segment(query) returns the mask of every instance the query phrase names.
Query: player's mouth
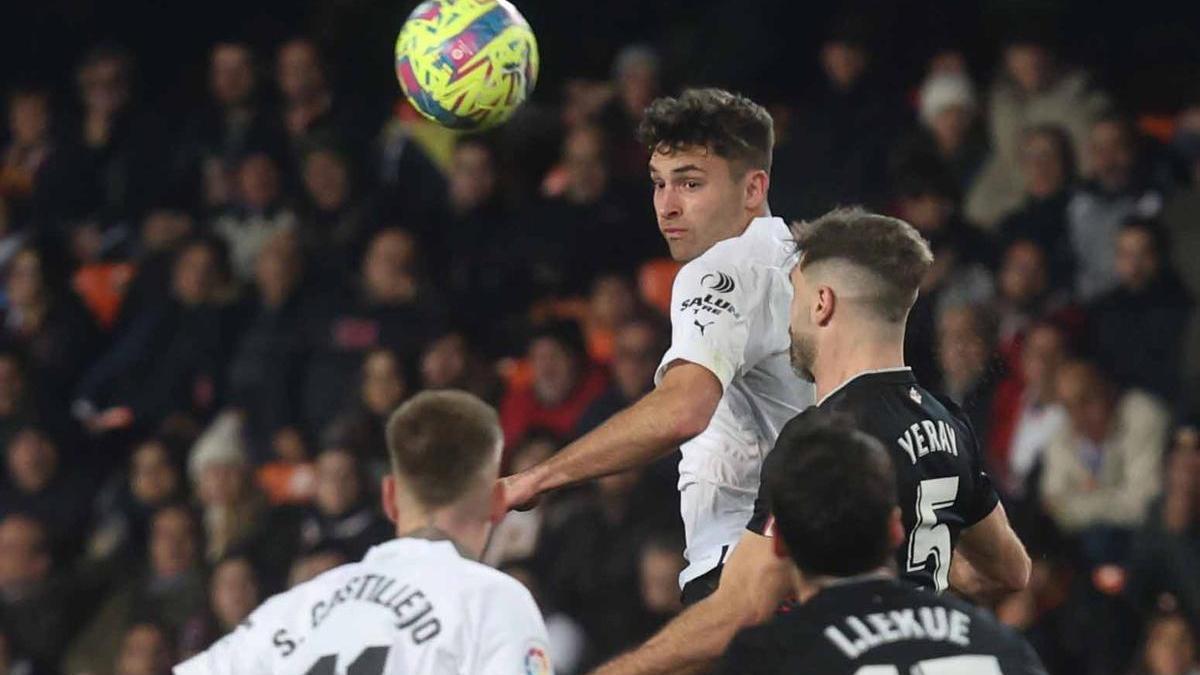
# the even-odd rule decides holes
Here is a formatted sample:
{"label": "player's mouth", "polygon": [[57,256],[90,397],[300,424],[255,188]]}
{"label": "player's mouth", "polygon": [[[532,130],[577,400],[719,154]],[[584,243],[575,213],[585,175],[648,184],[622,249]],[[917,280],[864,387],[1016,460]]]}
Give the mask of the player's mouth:
{"label": "player's mouth", "polygon": [[666,239],[678,239],[683,237],[687,231],[685,228],[663,228],[661,231]]}

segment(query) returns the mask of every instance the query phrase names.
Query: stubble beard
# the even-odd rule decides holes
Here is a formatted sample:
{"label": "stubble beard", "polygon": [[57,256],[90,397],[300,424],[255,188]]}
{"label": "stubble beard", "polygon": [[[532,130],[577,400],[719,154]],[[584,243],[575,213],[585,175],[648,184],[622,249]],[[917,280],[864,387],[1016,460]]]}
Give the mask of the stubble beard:
{"label": "stubble beard", "polygon": [[802,379],[810,383],[815,383],[815,376],[812,371],[816,358],[816,345],[810,336],[799,334],[794,330],[789,333],[791,338],[790,353],[790,360],[793,371]]}

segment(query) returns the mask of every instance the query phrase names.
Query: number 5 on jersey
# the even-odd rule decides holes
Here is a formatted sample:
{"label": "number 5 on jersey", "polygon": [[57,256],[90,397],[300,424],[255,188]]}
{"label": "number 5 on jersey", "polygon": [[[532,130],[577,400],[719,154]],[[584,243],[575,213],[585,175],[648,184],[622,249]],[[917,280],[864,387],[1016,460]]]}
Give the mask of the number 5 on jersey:
{"label": "number 5 on jersey", "polygon": [[916,523],[909,536],[907,571],[911,573],[925,569],[931,553],[934,557],[934,577],[936,592],[942,592],[947,588],[952,551],[950,530],[948,525],[938,523],[937,510],[952,506],[957,496],[959,478],[954,476],[920,481],[917,488]]}

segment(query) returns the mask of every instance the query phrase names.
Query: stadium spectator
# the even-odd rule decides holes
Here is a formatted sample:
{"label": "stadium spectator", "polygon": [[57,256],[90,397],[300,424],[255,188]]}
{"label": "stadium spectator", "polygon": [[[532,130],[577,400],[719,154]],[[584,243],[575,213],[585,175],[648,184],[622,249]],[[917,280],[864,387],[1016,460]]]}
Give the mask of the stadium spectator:
{"label": "stadium spectator", "polygon": [[1111,104],[1108,96],[1095,88],[1087,72],[1066,68],[1059,60],[1055,50],[1043,37],[1032,35],[1013,35],[1003,50],[1003,67],[990,91],[988,116],[992,152],[967,197],[964,211],[970,221],[988,228],[994,227],[1004,216],[1020,206],[1022,182],[1020,168],[1021,141],[1024,130],[1037,125],[1057,125],[1065,129],[1071,138],[1077,157],[1081,158],[1093,123],[1109,110]]}
{"label": "stadium spectator", "polygon": [[650,46],[642,44],[633,44],[620,48],[613,60],[611,81],[614,95],[599,111],[594,120],[605,130],[606,137],[612,139],[609,149],[610,165],[614,175],[621,180],[640,179],[645,173],[645,150],[636,141],[635,129],[645,110],[652,100],[660,95],[662,88],[662,64],[658,53]]}
{"label": "stadium spectator", "polygon": [[280,169],[275,159],[265,152],[255,152],[248,155],[238,163],[235,174],[232,203],[213,223],[213,231],[225,241],[229,249],[234,276],[241,281],[248,281],[253,277],[255,261],[259,252],[268,239],[280,232],[292,230],[298,226],[296,216],[284,203]]}
{"label": "stadium spectator", "polygon": [[613,355],[613,339],[615,330],[621,325],[632,319],[638,308],[638,298],[631,278],[620,274],[611,273],[596,275],[592,281],[586,307],[582,312],[582,322],[589,358],[602,365],[609,365]]}
{"label": "stadium spectator", "polygon": [[[1171,240],[1170,254],[1176,270],[1193,298],[1200,298],[1200,266],[1194,263],[1200,259],[1200,229],[1194,226],[1200,219],[1200,99],[1185,108],[1179,115],[1176,131],[1171,145],[1183,166],[1184,184],[1172,194],[1164,209],[1162,219]],[[1185,376],[1187,383],[1186,393],[1187,407],[1193,416],[1200,418],[1200,312],[1195,312],[1184,345]]]}
{"label": "stadium spectator", "polygon": [[49,544],[56,558],[69,559],[80,551],[84,531],[89,519],[89,501],[91,493],[82,479],[83,458],[63,454],[58,443],[44,431],[35,427],[26,427],[15,434],[6,449],[6,487],[0,491],[0,515],[23,513],[36,517],[46,528]]}
{"label": "stadium spectator", "polygon": [[330,145],[345,147],[351,156],[360,161],[364,158],[368,137],[365,125],[346,109],[341,99],[335,97],[328,74],[328,69],[315,42],[309,38],[297,37],[286,42],[277,50],[276,65],[276,79],[281,96],[281,126],[290,138],[293,156],[299,158],[317,147]]}
{"label": "stadium spectator", "polygon": [[120,648],[112,671],[113,675],[170,675],[171,669],[177,658],[172,639],[163,628],[152,623],[138,623],[129,627],[120,640]]}
{"label": "stadium spectator", "polygon": [[654,387],[654,375],[660,360],[669,346],[669,329],[653,317],[647,315],[629,320],[619,326],[613,335],[612,358],[610,366],[611,382],[606,391],[590,405],[583,414],[574,432],[577,437],[590,431],[617,412],[629,406]]}
{"label": "stadium spectator", "polygon": [[306,329],[309,352],[302,394],[304,420],[310,433],[316,435],[328,425],[352,396],[358,368],[366,354],[377,347],[391,348],[402,361],[416,358],[430,339],[441,331],[445,309],[418,268],[420,253],[417,243],[409,232],[398,228],[387,228],[375,234],[363,256],[356,285],[349,289],[332,289],[312,305]]}
{"label": "stadium spectator", "polygon": [[225,412],[217,417],[192,448],[188,463],[188,471],[198,503],[202,511],[206,560],[215,562],[250,542],[263,529],[265,506],[263,497],[254,488],[249,464],[242,439],[242,423],[237,413]]}
{"label": "stadium spectator", "polygon": [[460,389],[474,394],[490,404],[498,403],[501,393],[501,383],[491,364],[479,354],[465,333],[458,330],[450,330],[431,342],[422,355],[419,366],[422,389]]}
{"label": "stadium spectator", "polygon": [[183,501],[187,487],[182,464],[166,438],[153,437],[137,443],[131,454],[127,471],[117,475],[100,492],[96,500],[93,531],[87,546],[88,555],[94,559],[139,559],[144,557],[148,527],[152,515],[165,505]]}
{"label": "stadium spectator", "polygon": [[10,654],[28,657],[47,666],[55,665],[64,645],[78,628],[80,617],[79,606],[86,605],[85,599],[76,596],[62,578],[53,575],[54,563],[45,530],[39,521],[24,515],[10,515],[0,520],[0,620]]}
{"label": "stadium spectator", "polygon": [[306,297],[304,290],[304,263],[294,232],[281,232],[270,237],[259,251],[255,268],[253,295],[244,302],[242,326],[228,369],[229,395],[230,404],[245,413],[247,441],[252,458],[257,464],[276,457],[275,439],[282,430],[295,428],[302,421],[298,391],[302,380],[305,351],[303,314]]}
{"label": "stadium spectator", "polygon": [[1002,262],[997,274],[997,294],[993,307],[998,323],[997,348],[1002,359],[1011,371],[1019,368],[1020,352],[1028,327],[1041,318],[1048,318],[1057,321],[1070,338],[1076,338],[1083,320],[1081,312],[1069,302],[1069,294],[1051,285],[1046,251],[1032,240],[1018,239],[1007,245],[1002,256]]}
{"label": "stadium spectator", "polygon": [[[548,500],[545,504],[540,503],[525,511],[510,513],[495,528],[492,535],[492,542],[481,560],[490,565],[500,568],[507,564],[528,564],[541,540],[543,528],[551,509],[558,515],[567,509],[548,508],[556,503]],[[513,472],[525,470],[550,457],[560,449],[563,443],[552,434],[539,430],[534,430],[527,434],[524,440],[510,452],[510,465]],[[545,590],[539,586],[540,598],[545,602],[553,601],[558,610],[557,600],[546,596]]]}
{"label": "stadium spectator", "polygon": [[350,156],[332,147],[317,147],[302,155],[301,173],[306,199],[299,218],[299,231],[302,247],[315,264],[318,275],[332,283],[347,276],[353,269],[354,261],[376,223],[373,205],[369,197],[364,196],[354,173],[351,169]]}
{"label": "stadium spectator", "polygon": [[1158,216],[1163,206],[1163,195],[1148,183],[1148,178],[1141,169],[1135,132],[1129,120],[1118,117],[1106,117],[1096,122],[1091,128],[1085,154],[1084,173],[1086,180],[1075,193],[1068,206],[1068,226],[1070,239],[1077,264],[1074,289],[1080,299],[1091,300],[1115,286],[1118,280],[1115,263],[1117,236],[1122,224],[1131,218],[1150,218]]}
{"label": "stadium spectator", "polygon": [[1016,370],[1011,370],[998,386],[993,402],[986,440],[989,471],[1004,496],[1019,499],[1036,490],[1036,485],[1027,484],[1041,464],[1046,447],[1066,421],[1066,413],[1056,402],[1055,381],[1059,367],[1068,354],[1066,334],[1057,326],[1046,321],[1029,326]]}
{"label": "stadium spectator", "polygon": [[65,408],[77,379],[95,356],[101,342],[99,331],[75,293],[69,288],[67,263],[53,246],[46,242],[31,242],[22,246],[13,258],[5,283],[7,306],[4,311],[3,332],[6,339],[24,354],[31,382],[36,382],[36,408],[49,413]]}
{"label": "stadium spectator", "polygon": [[159,510],[151,520],[148,556],[144,570],[122,579],[96,612],[82,632],[66,647],[61,643],[56,646],[56,654],[63,656],[63,670],[71,673],[94,672],[106,675],[112,672],[108,664],[114,664],[123,644],[123,637],[130,628],[145,621],[160,624],[173,642],[186,621],[202,609],[205,602],[205,588],[200,561],[202,547],[195,516],[184,506],[169,506]]}
{"label": "stadium spectator", "polygon": [[986,438],[989,431],[990,415],[997,377],[995,372],[999,365],[994,362],[995,329],[993,317],[983,305],[961,305],[942,312],[938,319],[938,333],[937,352],[943,391],[966,413],[978,438]]}
{"label": "stadium spectator", "polygon": [[950,175],[938,164],[918,163],[906,168],[895,184],[897,215],[915,227],[930,244],[936,260],[922,283],[917,301],[910,312],[906,330],[906,362],[922,380],[935,386],[941,380],[935,352],[938,316],[949,307],[964,304],[979,304],[989,300],[993,292],[991,275],[985,265],[989,255],[989,242],[976,231],[963,224],[956,213],[957,190]]}
{"label": "stadium spectator", "polygon": [[128,239],[149,201],[157,198],[166,186],[167,172],[160,170],[166,160],[167,146],[164,142],[164,131],[155,119],[134,109],[134,63],[132,53],[119,46],[102,45],[85,54],[78,68],[76,85],[82,114],[68,124],[60,152],[55,152],[44,172],[48,192],[39,203],[42,225],[65,227],[82,218],[94,218],[104,232],[106,249]]}
{"label": "stadium spectator", "polygon": [[385,348],[378,348],[367,353],[361,364],[358,393],[354,400],[330,426],[323,434],[324,447],[336,446],[350,450],[373,468],[386,459],[386,442],[383,432],[387,419],[409,394],[409,388],[402,364],[395,353]]}
{"label": "stadium spectator", "polygon": [[1138,390],[1122,390],[1113,385],[1092,363],[1073,361],[1060,366],[1055,381],[1056,395],[1067,412],[1068,422],[1053,439],[1045,451],[1044,469],[1041,479],[1041,491],[1048,514],[1063,531],[1079,538],[1083,559],[1092,564],[1121,560],[1126,553],[1130,533],[1144,521],[1151,501],[1161,490],[1160,468],[1168,433],[1168,412],[1154,398]]}
{"label": "stadium spectator", "polygon": [[345,559],[355,559],[362,556],[370,547],[387,540],[394,534],[393,529],[380,513],[361,460],[353,452],[340,448],[328,448],[315,458],[316,480],[312,504],[291,513],[276,514],[273,522],[285,523],[273,537],[268,534],[268,542],[260,545],[265,568],[273,571],[325,547],[334,547]]}
{"label": "stadium spectator", "polygon": [[1114,264],[1118,286],[1097,298],[1087,309],[1089,327],[1087,331],[1095,358],[1122,386],[1139,388],[1156,395],[1166,402],[1176,402],[1181,381],[1183,346],[1192,310],[1192,300],[1168,262],[1165,235],[1157,222],[1135,220],[1125,223],[1116,238]]}
{"label": "stadium spectator", "polygon": [[271,440],[271,447],[274,453],[273,459],[258,466],[255,476],[256,484],[263,493],[268,503],[274,506],[289,504],[307,503],[311,500],[315,486],[315,469],[309,458],[308,446],[301,434],[295,427],[284,427],[275,432]]}
{"label": "stadium spectator", "polygon": [[214,566],[209,579],[208,604],[205,611],[187,623],[181,637],[178,658],[182,660],[202,651],[243,622],[263,598],[258,574],[251,560],[245,556],[233,555],[222,560]]}
{"label": "stadium spectator", "polygon": [[55,150],[55,142],[52,136],[52,109],[49,91],[32,87],[12,89],[7,98],[7,144],[0,148],[0,200],[6,200],[14,226],[19,227],[29,218],[34,196],[38,189],[40,174]]}
{"label": "stadium spectator", "polygon": [[132,428],[153,432],[169,418],[211,414],[219,399],[232,339],[233,318],[227,300],[229,271],[225,248],[219,240],[198,236],[179,248],[174,257],[169,283],[170,291],[168,302],[150,305],[130,321],[126,329],[80,381],[73,411],[93,433]]}
{"label": "stadium spectator", "polygon": [[681,554],[682,548],[671,536],[660,535],[649,537],[639,553],[638,579],[643,617],[635,632],[651,635],[682,609],[679,595],[676,591],[678,576],[686,564]]}
{"label": "stadium spectator", "polygon": [[227,41],[214,44],[210,52],[209,73],[209,92],[211,99],[206,107],[191,120],[183,135],[182,150],[179,160],[185,186],[199,185],[196,197],[205,208],[216,209],[232,203],[235,195],[235,174],[237,167],[251,152],[259,150],[281,150],[285,145],[284,135],[275,122],[275,118],[262,102],[260,96],[257,69],[252,48],[244,42]]}
{"label": "stadium spectator", "polygon": [[1130,595],[1140,608],[1147,609],[1154,606],[1156,598],[1165,592],[1178,599],[1179,608],[1194,621],[1200,620],[1200,576],[1195,573],[1200,561],[1200,439],[1195,429],[1185,428],[1176,433],[1174,448],[1167,460],[1162,498],[1153,506],[1144,526],[1135,540],[1130,563]]}
{"label": "stadium spectator", "polygon": [[561,158],[564,180],[562,193],[532,208],[522,219],[529,221],[531,239],[530,248],[538,293],[546,295],[572,295],[585,293],[591,281],[608,272],[631,273],[641,263],[663,252],[661,236],[646,214],[641,195],[634,193],[612,177],[608,149],[611,144],[599,126],[583,125],[570,130],[563,141]]}
{"label": "stadium spectator", "polygon": [[1035,242],[1048,254],[1052,286],[1069,289],[1074,285],[1075,258],[1067,225],[1067,209],[1071,196],[1070,190],[1074,180],[1074,155],[1067,132],[1060,127],[1047,125],[1032,128],[1024,133],[1019,158],[1023,189],[1023,203],[1000,222],[998,232],[1001,241],[1007,244],[1023,239]]}
{"label": "stadium spectator", "polygon": [[957,193],[966,192],[982,164],[988,149],[974,84],[964,70],[942,71],[932,70],[921,84],[918,94],[918,124],[908,138],[898,143],[893,153],[894,174],[902,172],[903,168],[912,164],[932,161],[945,167],[954,182]]}
{"label": "stadium spectator", "polygon": [[816,89],[803,97],[791,125],[792,135],[776,146],[772,178],[775,183],[789,187],[772,195],[771,211],[789,218],[812,218],[838,205],[856,203],[879,207],[886,197],[889,152],[902,126],[902,100],[871,68],[876,55],[871,50],[879,43],[868,30],[852,19],[843,19],[833,29],[820,47],[820,65],[824,79]]}
{"label": "stadium spectator", "polygon": [[500,412],[506,447],[514,448],[532,428],[542,428],[562,438],[568,438],[574,430],[586,408],[602,394],[608,383],[604,372],[587,358],[583,337],[577,323],[560,319],[537,330],[529,342],[527,354],[532,372],[532,381],[527,384],[510,386],[501,403]]}
{"label": "stadium spectator", "polygon": [[1140,660],[1140,665],[1132,671],[1132,675],[1195,675],[1200,672],[1200,657],[1197,652],[1196,626],[1185,617],[1177,613],[1165,613],[1154,617],[1148,622],[1144,647]]}
{"label": "stadium spectator", "polygon": [[0,447],[7,448],[12,437],[20,430],[36,422],[37,415],[24,367],[18,354],[12,351],[0,351]]}

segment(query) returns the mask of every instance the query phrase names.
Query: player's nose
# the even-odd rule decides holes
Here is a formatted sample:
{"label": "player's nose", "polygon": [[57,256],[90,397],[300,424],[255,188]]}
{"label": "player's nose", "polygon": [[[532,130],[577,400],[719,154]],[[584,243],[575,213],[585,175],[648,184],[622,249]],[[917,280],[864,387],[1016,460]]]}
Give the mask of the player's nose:
{"label": "player's nose", "polygon": [[655,202],[658,217],[660,221],[672,220],[678,217],[682,211],[682,206],[680,201],[674,193],[675,192],[669,190],[663,190],[661,194],[656,197]]}

